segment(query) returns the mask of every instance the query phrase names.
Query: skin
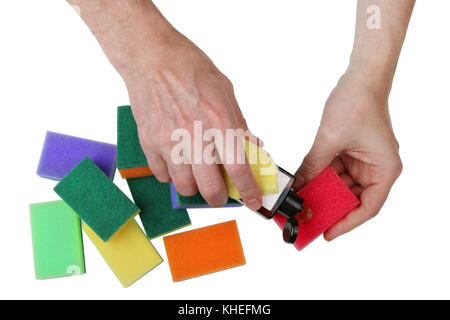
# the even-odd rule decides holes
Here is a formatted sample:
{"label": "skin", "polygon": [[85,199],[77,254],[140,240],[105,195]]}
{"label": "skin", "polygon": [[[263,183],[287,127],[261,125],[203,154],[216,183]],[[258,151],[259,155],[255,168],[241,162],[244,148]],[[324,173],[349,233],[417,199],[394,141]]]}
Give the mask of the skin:
{"label": "skin", "polygon": [[[67,0],[79,8],[83,19],[97,39],[109,60],[123,78],[127,87],[134,116],[137,122],[141,145],[147,157],[150,168],[160,182],[173,181],[178,192],[186,196],[194,195],[199,191],[211,206],[217,207],[226,204],[227,194],[220,168],[217,164],[174,164],[171,159],[171,150],[175,143],[170,140],[173,129],[184,128],[193,134],[193,121],[202,121],[203,131],[213,127],[224,133],[226,129],[242,129],[248,132],[248,127],[236,100],[231,82],[218,69],[203,51],[174,28],[162,15],[150,0]],[[398,144],[393,133],[388,107],[388,99],[398,59],[415,1],[411,0],[359,0],[358,4],[355,40],[349,66],[326,102],[322,119],[314,144],[296,174],[297,180],[294,188],[300,188],[327,167],[331,165],[361,201],[361,205],[325,233],[325,239],[331,240],[351,230],[376,215],[384,204],[391,187],[402,170]],[[241,164],[224,164],[226,171],[236,185],[246,205],[253,210],[261,208],[261,194],[247,163]],[[366,25],[368,6],[376,4],[381,8],[381,30],[369,30]],[[302,222],[307,222],[313,216],[311,210],[305,210],[301,217]],[[258,139],[249,133],[249,140],[259,143]]]}
{"label": "skin", "polygon": [[[388,1],[358,0],[355,41],[348,69],[339,81],[326,102],[321,122],[313,145],[296,174],[296,188],[302,187],[328,166],[332,166],[347,185],[360,200],[361,205],[324,233],[325,239],[329,241],[353,229],[377,215],[386,200],[392,186],[402,171],[402,164],[399,153],[399,145],[394,135],[389,113],[388,100],[397,63],[415,1],[409,0]],[[366,26],[367,17],[366,8],[374,4],[381,8],[381,30],[371,30]]]}
{"label": "skin", "polygon": [[[171,142],[171,135],[174,129],[184,128],[194,135],[193,129],[194,121],[202,121],[203,131],[212,128],[220,130],[225,137],[225,129],[241,129],[248,132],[247,125],[235,97],[232,84],[197,46],[172,27],[151,2],[142,0],[117,1],[97,0],[74,0],[68,2],[81,8],[81,16],[98,40],[107,57],[122,76],[128,89],[131,105],[137,124],[141,144],[151,169],[158,180],[162,182],[173,181],[178,192],[185,196],[193,196],[199,191],[211,206],[216,207],[224,206],[228,198],[222,174],[218,164],[174,164],[171,158],[172,147],[178,142]],[[224,168],[238,189],[245,204],[252,210],[258,210],[261,206],[261,194],[247,163],[224,164]],[[257,142],[257,138],[250,134],[250,140]],[[225,160],[227,155],[223,154]]]}

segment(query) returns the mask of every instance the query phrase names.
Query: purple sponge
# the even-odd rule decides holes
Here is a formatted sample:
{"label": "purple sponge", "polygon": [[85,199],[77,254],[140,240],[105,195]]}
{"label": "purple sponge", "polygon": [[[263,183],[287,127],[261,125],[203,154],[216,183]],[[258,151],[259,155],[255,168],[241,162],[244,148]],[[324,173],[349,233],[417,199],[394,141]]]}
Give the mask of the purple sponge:
{"label": "purple sponge", "polygon": [[41,177],[59,181],[63,179],[78,163],[86,157],[90,158],[112,181],[114,177],[116,165],[116,146],[114,145],[52,132],[47,132],[37,171],[37,174]]}

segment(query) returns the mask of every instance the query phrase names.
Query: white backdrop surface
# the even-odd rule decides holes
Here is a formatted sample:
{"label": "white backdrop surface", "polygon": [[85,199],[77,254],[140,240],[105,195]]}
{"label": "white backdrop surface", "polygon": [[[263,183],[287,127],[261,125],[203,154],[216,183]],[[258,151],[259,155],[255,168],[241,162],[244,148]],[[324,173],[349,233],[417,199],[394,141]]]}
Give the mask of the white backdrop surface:
{"label": "white backdrop surface", "polygon": [[[128,289],[123,289],[88,238],[84,236],[87,275],[38,282],[34,276],[28,204],[59,199],[53,190],[55,182],[39,178],[35,173],[46,130],[54,131],[111,143],[116,141],[116,106],[129,103],[124,83],[106,59],[96,41],[82,21],[64,1],[38,1],[24,0],[0,2],[0,95],[2,103],[0,122],[1,153],[0,166],[2,170],[0,212],[0,298],[108,298],[167,299],[244,298],[248,299],[317,298],[450,298],[449,182],[450,90],[449,0],[417,1],[399,64],[390,100],[392,121],[400,144],[404,170],[382,211],[377,217],[354,231],[330,243],[320,238],[301,252],[283,243],[280,232],[274,222],[264,220],[245,208],[190,210],[192,229],[233,219],[237,221],[247,261],[245,266],[178,283],[172,282],[167,261]],[[169,20],[208,54],[234,84],[238,100],[253,132],[264,140],[265,146],[277,163],[293,173],[312,144],[325,100],[347,65],[353,39],[356,1],[249,1],[170,0],[155,2]],[[152,242],[166,261],[162,238]],[[127,184],[117,174],[115,182],[129,195]]]}

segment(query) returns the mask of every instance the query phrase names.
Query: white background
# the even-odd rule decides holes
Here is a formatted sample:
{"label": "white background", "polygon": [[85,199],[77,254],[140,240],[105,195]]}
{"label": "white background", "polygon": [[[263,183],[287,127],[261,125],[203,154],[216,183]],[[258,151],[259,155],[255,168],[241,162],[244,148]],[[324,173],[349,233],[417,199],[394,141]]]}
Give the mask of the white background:
{"label": "white background", "polygon": [[[190,210],[192,229],[233,219],[237,221],[247,261],[245,266],[179,283],[172,282],[167,261],[128,289],[123,289],[89,240],[85,236],[86,275],[67,278],[37,281],[34,276],[28,204],[59,199],[52,190],[55,182],[40,178],[35,174],[46,129],[112,143],[116,141],[116,106],[129,103],[128,96],[122,80],[110,65],[90,32],[70,6],[63,1],[0,1],[0,92],[1,102],[0,129],[1,149],[0,298],[265,298],[450,298],[450,251],[448,227],[450,223],[449,159],[450,113],[449,92],[450,84],[449,1],[417,1],[390,98],[392,121],[401,147],[404,169],[379,217],[329,244],[320,238],[301,252],[283,243],[280,231],[274,222],[264,220],[247,209]],[[353,39],[356,1],[248,1],[173,0],[157,2],[161,10],[173,24],[202,48],[234,83],[238,100],[252,130],[264,140],[266,148],[280,165],[293,173],[312,143],[326,98],[347,65]],[[152,242],[166,261],[162,238]],[[115,182],[129,195],[126,184],[117,174]]]}

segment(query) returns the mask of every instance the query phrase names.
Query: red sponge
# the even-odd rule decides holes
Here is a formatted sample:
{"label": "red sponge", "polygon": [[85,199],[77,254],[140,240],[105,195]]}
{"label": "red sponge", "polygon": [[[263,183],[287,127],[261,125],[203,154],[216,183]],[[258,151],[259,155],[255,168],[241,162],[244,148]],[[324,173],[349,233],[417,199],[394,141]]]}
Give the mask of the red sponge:
{"label": "red sponge", "polygon": [[[342,218],[354,208],[359,205],[359,201],[332,168],[327,168],[307,185],[296,193],[304,199],[306,206],[310,207],[313,211],[313,218],[307,223],[299,224],[299,230],[297,238],[294,244],[297,249],[301,250]],[[278,213],[274,217],[275,221],[282,229],[287,219],[287,218]]]}

